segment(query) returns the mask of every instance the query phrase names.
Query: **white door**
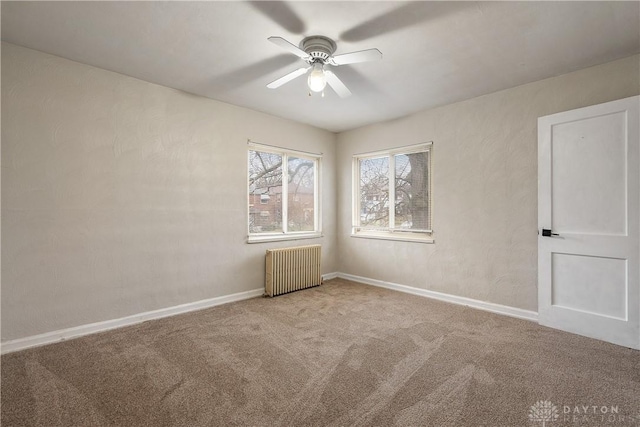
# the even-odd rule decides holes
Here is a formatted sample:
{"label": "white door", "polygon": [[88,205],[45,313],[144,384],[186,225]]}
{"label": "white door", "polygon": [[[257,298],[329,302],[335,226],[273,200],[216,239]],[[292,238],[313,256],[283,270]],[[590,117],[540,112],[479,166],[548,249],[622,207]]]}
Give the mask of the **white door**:
{"label": "white door", "polygon": [[639,211],[640,183],[639,132],[638,127],[640,96],[542,117],[538,121],[539,190],[538,287],[539,324],[633,348],[640,349],[640,286],[639,275],[640,253],[640,218]]}

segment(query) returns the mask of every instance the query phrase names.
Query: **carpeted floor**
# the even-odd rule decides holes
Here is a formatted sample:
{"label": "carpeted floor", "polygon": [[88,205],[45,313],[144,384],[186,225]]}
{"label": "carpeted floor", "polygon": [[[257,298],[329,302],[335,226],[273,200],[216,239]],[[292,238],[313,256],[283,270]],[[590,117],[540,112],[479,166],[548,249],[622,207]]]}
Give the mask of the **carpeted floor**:
{"label": "carpeted floor", "polygon": [[[2,356],[1,401],[2,426],[300,426],[541,426],[544,419],[547,426],[640,426],[640,352],[539,326],[534,323],[337,279],[322,286],[270,299],[258,298],[155,321],[61,343]],[[554,412],[531,412],[532,405],[546,400],[557,409],[557,421]]]}

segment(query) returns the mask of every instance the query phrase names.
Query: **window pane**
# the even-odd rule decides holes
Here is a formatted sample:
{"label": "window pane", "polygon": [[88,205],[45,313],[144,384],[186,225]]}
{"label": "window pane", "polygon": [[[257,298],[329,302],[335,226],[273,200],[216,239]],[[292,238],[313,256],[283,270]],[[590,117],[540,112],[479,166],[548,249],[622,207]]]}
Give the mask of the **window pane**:
{"label": "window pane", "polygon": [[384,158],[366,159],[360,160],[360,225],[372,227],[388,227],[389,223],[389,157]]}
{"label": "window pane", "polygon": [[315,227],[314,203],[315,199],[314,190],[314,161],[308,159],[288,157],[288,231],[313,231]]}
{"label": "window pane", "polygon": [[250,150],[249,155],[249,233],[282,232],[282,204],[281,200],[282,186],[282,155]]}
{"label": "window pane", "polygon": [[395,155],[395,228],[406,229],[426,230],[430,228],[429,221],[429,208],[428,203],[429,199],[428,188],[428,152],[423,152],[419,153]]}

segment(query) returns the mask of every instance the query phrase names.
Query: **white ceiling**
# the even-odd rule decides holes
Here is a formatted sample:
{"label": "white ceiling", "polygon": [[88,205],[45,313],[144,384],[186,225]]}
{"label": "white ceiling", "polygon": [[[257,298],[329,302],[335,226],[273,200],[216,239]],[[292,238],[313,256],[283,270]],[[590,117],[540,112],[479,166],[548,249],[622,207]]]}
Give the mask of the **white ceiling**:
{"label": "white ceiling", "polygon": [[[2,40],[167,86],[338,132],[557,75],[624,57],[640,52],[640,2],[410,2],[388,1],[364,2],[352,1],[308,2],[2,2]],[[324,98],[307,96],[306,78],[301,77],[275,90],[266,89],[267,83],[303,65],[303,61],[266,40],[270,35],[282,36],[296,45],[307,35],[322,34],[337,41],[337,54],[376,47],[383,53],[383,61],[342,66],[334,70],[354,94],[351,98],[341,99],[329,89]]]}

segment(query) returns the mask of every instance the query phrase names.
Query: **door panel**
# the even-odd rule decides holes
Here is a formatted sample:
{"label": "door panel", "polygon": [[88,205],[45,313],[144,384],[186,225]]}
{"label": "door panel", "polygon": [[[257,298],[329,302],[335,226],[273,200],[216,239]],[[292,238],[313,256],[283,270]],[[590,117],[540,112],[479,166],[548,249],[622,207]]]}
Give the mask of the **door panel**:
{"label": "door panel", "polygon": [[627,261],[623,259],[556,253],[552,253],[552,306],[625,320],[627,316],[627,297],[626,293],[627,281]]}
{"label": "door panel", "polygon": [[610,234],[626,235],[626,173],[627,151],[625,132],[626,122],[625,113],[619,112],[614,114],[557,124],[551,129],[552,191],[552,229],[558,233]]}
{"label": "door panel", "polygon": [[640,196],[638,117],[640,97],[633,97],[621,100],[543,117],[538,120],[539,151],[539,227],[552,229],[558,236],[545,237],[539,232],[538,258],[539,268],[539,322],[544,325],[635,348],[640,348],[640,249],[640,217],[638,208]]}

